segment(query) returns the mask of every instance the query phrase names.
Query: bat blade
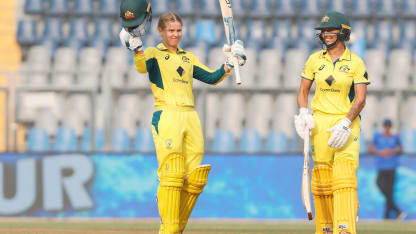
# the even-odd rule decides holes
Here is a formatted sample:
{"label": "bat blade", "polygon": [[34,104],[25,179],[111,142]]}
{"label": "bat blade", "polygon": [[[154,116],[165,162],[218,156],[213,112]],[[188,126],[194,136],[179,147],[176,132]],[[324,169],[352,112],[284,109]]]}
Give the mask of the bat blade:
{"label": "bat blade", "polygon": [[[219,0],[220,5],[222,14],[225,32],[226,37],[227,41],[228,44],[231,45],[235,42],[236,38],[236,36],[233,17],[232,11],[231,0]],[[233,59],[234,69],[235,69],[236,81],[237,84],[241,84],[241,79],[240,75],[239,66],[237,59]]]}
{"label": "bat blade", "polygon": [[302,200],[308,216],[308,219],[311,220],[313,219],[311,205],[310,193],[309,166],[309,131],[307,131],[304,137],[304,161],[303,165],[302,182]]}

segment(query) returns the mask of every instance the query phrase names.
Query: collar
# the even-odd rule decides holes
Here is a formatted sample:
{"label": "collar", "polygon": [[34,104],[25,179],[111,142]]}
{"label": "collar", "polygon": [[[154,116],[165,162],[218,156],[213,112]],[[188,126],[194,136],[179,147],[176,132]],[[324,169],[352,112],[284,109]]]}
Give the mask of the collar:
{"label": "collar", "polygon": [[[162,51],[168,51],[167,47],[162,43],[159,43],[157,46],[158,49]],[[179,49],[175,52],[178,54],[187,53],[180,47],[177,48]]]}
{"label": "collar", "polygon": [[[347,48],[349,47],[345,47],[345,49],[342,55],[340,56],[339,61],[345,60],[347,61],[351,61],[351,51]],[[322,50],[320,57],[321,58],[328,59],[326,60],[332,61],[328,52],[326,48],[325,50]]]}

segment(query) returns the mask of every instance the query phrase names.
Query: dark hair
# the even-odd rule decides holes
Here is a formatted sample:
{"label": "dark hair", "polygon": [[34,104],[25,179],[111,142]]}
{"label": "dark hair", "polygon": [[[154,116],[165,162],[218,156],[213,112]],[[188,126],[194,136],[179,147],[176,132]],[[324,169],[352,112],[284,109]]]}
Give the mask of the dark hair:
{"label": "dark hair", "polygon": [[166,13],[161,16],[160,17],[158,21],[158,28],[161,28],[163,31],[166,27],[168,22],[179,22],[183,27],[183,23],[182,20],[180,16],[172,12],[167,12],[169,13]]}
{"label": "dark hair", "polygon": [[387,126],[391,127],[392,125],[392,121],[389,119],[385,119],[383,122],[383,126]]}

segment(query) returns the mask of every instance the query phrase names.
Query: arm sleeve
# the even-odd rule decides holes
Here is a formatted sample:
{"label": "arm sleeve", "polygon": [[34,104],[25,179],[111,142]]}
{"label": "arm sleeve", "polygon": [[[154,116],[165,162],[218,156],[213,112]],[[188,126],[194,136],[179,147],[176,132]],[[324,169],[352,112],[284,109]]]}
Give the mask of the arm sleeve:
{"label": "arm sleeve", "polygon": [[147,61],[154,57],[152,47],[148,47],[142,54],[138,54],[134,52],[134,61],[136,69],[139,73],[146,73],[151,70],[153,68],[148,66],[150,65]]}
{"label": "arm sleeve", "polygon": [[215,70],[216,71],[211,70],[200,62],[199,61],[194,55],[193,58],[193,76],[194,78],[203,82],[209,84],[215,85],[219,83],[223,80],[230,74],[226,73],[224,69],[224,65],[222,65],[219,69]]}
{"label": "arm sleeve", "polygon": [[369,78],[368,75],[364,62],[360,59],[358,63],[357,67],[353,75],[353,80],[354,84],[370,84]]}
{"label": "arm sleeve", "polygon": [[308,80],[312,80],[313,81],[315,77],[314,66],[314,62],[312,56],[313,55],[311,55],[306,62],[302,73],[301,76],[303,78]]}

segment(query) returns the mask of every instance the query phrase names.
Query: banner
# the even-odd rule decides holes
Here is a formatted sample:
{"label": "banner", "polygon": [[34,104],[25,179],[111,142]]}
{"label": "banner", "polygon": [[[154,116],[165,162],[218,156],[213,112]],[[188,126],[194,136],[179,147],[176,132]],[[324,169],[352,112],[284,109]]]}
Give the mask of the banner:
{"label": "banner", "polygon": [[[0,216],[56,217],[116,217],[123,218],[158,217],[156,194],[158,183],[156,171],[157,167],[156,156],[148,154],[58,154],[54,155],[14,154],[0,154]],[[305,219],[306,215],[301,200],[301,177],[303,156],[299,155],[213,155],[204,156],[204,162],[212,165],[208,183],[195,208],[192,217],[205,218],[255,218],[278,219]],[[359,214],[360,219],[378,219],[384,216],[384,198],[375,184],[377,173],[373,156],[361,156],[358,174],[358,190],[360,203]],[[395,198],[397,203],[408,215],[408,219],[416,219],[416,157],[401,157],[396,179]]]}

